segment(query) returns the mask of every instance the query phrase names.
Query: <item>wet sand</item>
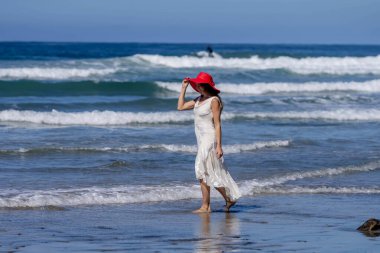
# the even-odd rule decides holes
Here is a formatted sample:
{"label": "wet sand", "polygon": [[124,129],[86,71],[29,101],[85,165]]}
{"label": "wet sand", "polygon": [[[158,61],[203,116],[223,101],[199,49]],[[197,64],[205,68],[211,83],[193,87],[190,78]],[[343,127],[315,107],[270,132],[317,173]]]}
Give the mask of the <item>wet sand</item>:
{"label": "wet sand", "polygon": [[222,211],[223,201],[219,198],[212,200],[213,212],[209,214],[192,214],[191,210],[198,208],[199,200],[192,200],[173,202],[161,202],[145,204],[69,207],[64,209],[24,210],[0,210],[2,228],[0,232],[1,242],[0,252],[126,252],[256,252],[378,252],[380,244],[380,237],[370,237],[355,230],[362,222],[378,213],[380,202],[373,201],[374,196],[366,195],[304,195],[270,195],[253,198],[242,198],[230,214]]}

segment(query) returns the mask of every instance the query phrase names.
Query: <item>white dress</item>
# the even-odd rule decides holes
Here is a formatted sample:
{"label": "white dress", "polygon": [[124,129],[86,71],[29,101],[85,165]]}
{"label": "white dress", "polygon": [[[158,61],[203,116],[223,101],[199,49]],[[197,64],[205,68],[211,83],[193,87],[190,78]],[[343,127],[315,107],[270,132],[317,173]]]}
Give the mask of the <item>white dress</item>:
{"label": "white dress", "polygon": [[220,159],[217,158],[216,149],[216,138],[212,112],[211,107],[211,101],[218,98],[214,96],[203,101],[199,105],[199,97],[197,100],[194,107],[194,120],[196,139],[197,137],[198,150],[195,162],[195,173],[197,179],[202,179],[208,186],[215,187],[224,187],[227,195],[231,200],[237,200],[241,195],[237,185],[230,175],[226,166],[225,167],[223,155]]}

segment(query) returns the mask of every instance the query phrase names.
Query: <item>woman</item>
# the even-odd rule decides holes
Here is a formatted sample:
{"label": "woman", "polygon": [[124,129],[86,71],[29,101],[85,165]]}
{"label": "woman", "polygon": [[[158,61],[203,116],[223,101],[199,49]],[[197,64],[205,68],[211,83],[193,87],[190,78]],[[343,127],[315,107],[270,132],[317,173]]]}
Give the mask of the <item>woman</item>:
{"label": "woman", "polygon": [[[182,83],[182,87],[178,102],[178,110],[187,110],[194,109],[194,114],[195,132],[197,140],[198,148],[195,164],[195,169],[196,177],[200,182],[202,194],[202,207],[192,212],[197,213],[211,212],[210,203],[210,187],[212,186],[216,188],[226,201],[225,210],[227,213],[232,206],[236,204],[237,199],[241,196],[238,187],[228,172],[223,159],[221,124],[221,113],[223,108],[223,104],[218,94],[221,91],[216,88],[212,78],[208,73],[200,72],[196,78],[185,78]],[[201,95],[193,100],[185,102],[185,96],[186,90],[189,84]]]}

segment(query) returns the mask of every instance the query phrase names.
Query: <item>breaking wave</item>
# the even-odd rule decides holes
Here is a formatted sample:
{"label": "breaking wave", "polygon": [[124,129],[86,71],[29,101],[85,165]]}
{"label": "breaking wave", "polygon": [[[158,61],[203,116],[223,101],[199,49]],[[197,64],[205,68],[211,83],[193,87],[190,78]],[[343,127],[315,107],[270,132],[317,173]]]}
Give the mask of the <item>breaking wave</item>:
{"label": "breaking wave", "polygon": [[300,179],[320,177],[342,175],[340,174],[350,173],[367,172],[376,170],[380,169],[380,162],[377,161],[366,164],[358,166],[350,166],[334,168],[328,168],[317,170],[311,171],[307,171],[291,173],[279,176],[275,176],[268,179],[260,180],[252,179],[254,180],[249,180],[242,182],[240,186],[243,192],[249,193],[253,190],[280,185],[290,181],[300,180]]}
{"label": "breaking wave", "polygon": [[[107,188],[103,187],[96,187],[61,189],[37,190],[13,190],[15,189],[3,190],[0,194],[0,208],[28,208],[48,206],[66,206],[120,204],[183,200],[188,199],[196,199],[200,197],[199,192],[199,185],[184,185],[158,186],[137,185],[135,186],[120,186]],[[380,194],[380,187],[375,187],[370,188],[345,186],[340,187],[320,186],[299,186],[281,185],[287,182],[306,178],[330,176],[338,175],[346,173],[353,173],[373,171],[380,168],[380,162],[377,161],[360,166],[352,166],[337,168],[322,169],[308,172],[301,172],[259,180],[253,179],[238,183],[243,196],[249,196],[261,194]],[[214,197],[219,197],[215,190],[211,192]]]}
{"label": "breaking wave", "polygon": [[150,124],[161,123],[184,122],[193,120],[192,114],[188,112],[181,113],[177,112],[132,112],[99,111],[75,112],[62,112],[54,110],[50,112],[41,112],[26,110],[22,111],[16,110],[4,110],[0,112],[0,122],[24,122],[41,124],[58,125],[121,125],[135,123],[146,123]]}
{"label": "breaking wave", "polygon": [[[197,152],[197,145],[186,145],[164,144],[148,144],[146,145],[139,145],[123,147],[103,147],[99,148],[93,147],[57,147],[35,148],[22,148],[15,150],[5,150],[7,149],[0,150],[0,154],[15,153],[36,153],[59,152],[128,152],[151,151],[155,151],[153,150],[168,152],[174,152],[193,153]],[[286,140],[276,140],[278,141],[256,142],[250,144],[246,144],[224,145],[223,148],[224,153],[237,153],[262,149],[267,148],[285,147],[290,145],[290,141]]]}
{"label": "breaking wave", "polygon": [[259,189],[255,191],[255,194],[380,194],[380,188],[352,187],[332,187],[328,186],[312,187],[302,187],[294,186],[290,187],[283,186],[279,187],[276,187]]}
{"label": "breaking wave", "polygon": [[17,79],[55,80],[76,79],[74,78],[84,79],[92,77],[96,77],[108,75],[118,72],[121,69],[115,68],[87,68],[83,69],[79,68],[64,68],[56,67],[52,68],[36,67],[23,67],[21,68],[0,68],[0,79]]}
{"label": "breaking wave", "polygon": [[380,121],[380,110],[374,109],[363,110],[355,109],[336,109],[338,110],[322,111],[306,111],[302,112],[298,111],[272,112],[268,112],[248,113],[240,116],[247,118],[254,119],[278,119],[313,120],[320,120],[343,121]]}
{"label": "breaking wave", "polygon": [[380,56],[354,57],[315,57],[295,58],[284,56],[272,58],[260,58],[259,56],[255,55],[248,58],[224,58],[219,56],[217,57],[199,57],[187,55],[181,56],[166,56],[158,55],[138,54],[133,56],[132,56],[136,62],[144,62],[156,65],[172,68],[197,68],[212,67],[228,69],[251,69],[256,70],[279,69],[286,69],[293,72],[301,74],[313,74],[317,73],[338,74],[364,74],[368,73],[373,74],[380,74]]}
{"label": "breaking wave", "polygon": [[[144,124],[179,123],[193,121],[193,114],[190,112],[178,112],[174,111],[168,112],[127,112],[103,111],[67,112],[62,112],[54,110],[47,112],[42,112],[27,110],[11,110],[0,111],[0,122],[22,122],[52,125],[91,125],[95,126],[108,125],[121,125],[137,123]],[[336,109],[338,110],[314,111],[295,111],[273,112],[256,112],[238,113],[226,112],[222,114],[222,118],[226,120],[237,119],[270,119],[319,120],[344,121],[380,121],[380,110],[376,109],[361,110],[357,109]]]}
{"label": "breaking wave", "polygon": [[[265,70],[278,69],[282,69],[301,74],[331,74],[340,75],[371,74],[380,74],[380,55],[376,56],[356,57],[312,57],[296,58],[285,56],[270,58],[262,58],[256,55],[245,58],[225,58],[217,54],[213,57],[208,57],[198,52],[198,55],[169,56],[149,54],[136,54],[132,56],[109,58],[104,59],[70,60],[65,60],[46,62],[23,62],[0,68],[0,80],[18,80],[22,79],[41,80],[66,80],[73,79],[88,80],[92,79],[101,80],[127,80],[125,74],[133,76],[137,73],[143,74],[149,71],[157,71],[157,67],[161,69],[164,68],[174,69],[183,68],[206,68],[210,67],[224,69]],[[117,74],[123,74],[121,77]]]}
{"label": "breaking wave", "polygon": [[[257,95],[269,93],[302,92],[315,92],[338,91],[344,91],[367,92],[371,93],[380,92],[380,79],[361,82],[316,82],[294,83],[283,83],[279,82],[265,83],[239,84],[221,83],[216,86],[221,89],[223,93],[243,94],[252,95]],[[180,92],[181,88],[181,84],[173,82],[156,82],[158,86],[170,90]],[[195,93],[194,89],[188,89],[187,92]]]}

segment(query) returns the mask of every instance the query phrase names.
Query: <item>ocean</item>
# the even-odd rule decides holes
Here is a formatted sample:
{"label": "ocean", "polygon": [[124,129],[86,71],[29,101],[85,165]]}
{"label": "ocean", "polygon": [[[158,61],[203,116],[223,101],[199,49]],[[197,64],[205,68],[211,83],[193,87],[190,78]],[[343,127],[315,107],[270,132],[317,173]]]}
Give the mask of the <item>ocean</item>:
{"label": "ocean", "polygon": [[[254,251],[277,252],[299,251],[306,252],[376,252],[380,245],[379,237],[359,233],[355,229],[369,218],[380,218],[380,45],[300,45],[212,44],[214,52],[210,57],[205,50],[207,44],[117,43],[73,43],[1,42],[0,50],[0,252],[96,252],[100,251],[183,252],[250,252]],[[231,174],[238,184],[243,196],[230,214],[222,213],[223,201],[216,191],[212,190],[212,214],[196,215],[190,212],[200,206],[201,193],[194,171],[196,144],[192,111],[177,111],[177,101],[183,77],[196,77],[201,70],[213,76],[224,103],[222,125],[224,160]],[[189,101],[198,95],[189,87],[185,96]]]}

